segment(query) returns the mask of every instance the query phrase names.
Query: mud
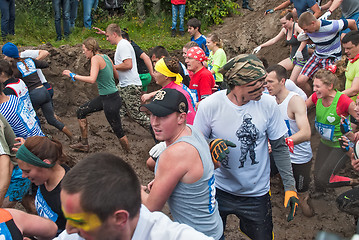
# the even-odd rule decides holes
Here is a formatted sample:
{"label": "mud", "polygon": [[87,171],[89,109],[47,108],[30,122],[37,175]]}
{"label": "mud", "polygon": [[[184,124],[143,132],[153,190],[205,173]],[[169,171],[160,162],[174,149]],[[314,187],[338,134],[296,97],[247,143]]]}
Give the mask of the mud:
{"label": "mud", "polygon": [[[327,193],[321,195],[313,194],[313,203],[316,214],[311,218],[304,217],[299,209],[294,221],[287,223],[286,216],[288,210],[283,207],[284,193],[280,178],[274,177],[271,184],[274,230],[275,239],[314,239],[317,232],[322,230],[332,232],[347,238],[351,237],[355,230],[354,218],[337,210],[335,203],[335,197],[349,188],[330,189]],[[67,77],[62,77],[61,72],[66,68],[78,74],[89,74],[90,63],[82,53],[81,45],[71,46],[65,45],[54,49],[50,44],[38,46],[37,48],[48,50],[51,54],[46,60],[51,66],[43,71],[55,91],[54,100],[55,112],[76,136],[80,134],[76,116],[76,108],[98,94],[96,85],[84,83],[78,81],[74,82]],[[255,0],[252,5],[257,10],[253,12],[243,11],[243,15],[226,18],[222,25],[216,26],[210,30],[217,33],[223,38],[228,59],[240,53],[249,53],[258,45],[269,39],[280,31],[279,12],[268,16],[263,16],[264,11],[277,5],[279,1],[273,0]],[[123,120],[123,126],[132,148],[132,154],[124,154],[117,139],[102,112],[98,112],[88,117],[89,125],[89,135],[90,153],[101,152],[109,152],[120,156],[130,163],[140,177],[142,184],[146,184],[153,179],[153,173],[147,170],[145,162],[148,157],[148,150],[155,144],[149,133],[139,125],[126,117]],[[41,117],[44,132],[57,138],[63,143],[65,152],[69,156],[70,162],[75,163],[82,160],[87,154],[75,152],[68,148],[69,143],[65,135],[57,131],[54,127],[50,126]],[[262,49],[259,54],[260,57],[265,57],[270,64],[276,64],[290,54],[283,41],[273,46]],[[227,222],[226,239],[230,240],[247,239],[238,229],[239,223],[235,216],[230,216]],[[314,153],[318,142],[318,136],[313,133],[312,146]],[[348,164],[345,173],[354,176],[355,174]],[[104,50],[103,52],[113,57],[114,51]],[[308,113],[312,123],[314,116],[314,110]],[[156,88],[155,84],[151,84],[150,89]],[[169,213],[166,207],[165,213]]]}

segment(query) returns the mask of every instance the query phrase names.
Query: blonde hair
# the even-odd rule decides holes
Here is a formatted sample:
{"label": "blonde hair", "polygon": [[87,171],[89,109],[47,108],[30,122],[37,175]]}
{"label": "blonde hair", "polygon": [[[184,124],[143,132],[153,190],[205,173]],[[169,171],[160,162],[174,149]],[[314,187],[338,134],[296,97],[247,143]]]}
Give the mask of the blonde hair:
{"label": "blonde hair", "polygon": [[301,14],[298,20],[298,24],[300,27],[307,26],[308,26],[313,22],[317,21],[316,17],[310,12],[305,12]]}
{"label": "blonde hair", "polygon": [[83,44],[85,47],[87,49],[93,53],[95,55],[100,49],[99,45],[96,39],[95,39],[91,37],[84,40]]}
{"label": "blonde hair", "polygon": [[208,38],[212,40],[211,41],[215,43],[217,47],[222,48],[223,48],[223,42],[216,33],[213,33],[209,35]]}
{"label": "blonde hair", "polygon": [[323,83],[324,84],[328,86],[333,85],[333,89],[338,79],[337,76],[330,71],[326,69],[320,69],[314,74],[313,79],[315,79],[316,78],[321,80]]}
{"label": "blonde hair", "polygon": [[107,26],[109,27],[106,28],[106,32],[109,33],[115,33],[119,36],[121,36],[121,29],[117,24],[113,23]]}

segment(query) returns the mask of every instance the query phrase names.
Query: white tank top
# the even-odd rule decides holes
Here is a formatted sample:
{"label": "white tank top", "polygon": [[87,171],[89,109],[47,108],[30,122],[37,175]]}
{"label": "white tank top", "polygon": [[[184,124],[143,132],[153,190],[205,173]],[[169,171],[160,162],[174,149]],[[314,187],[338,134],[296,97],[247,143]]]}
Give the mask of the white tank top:
{"label": "white tank top", "polygon": [[[291,161],[293,163],[297,164],[301,164],[306,163],[310,161],[312,157],[312,150],[311,148],[310,141],[306,141],[299,144],[295,145],[294,146],[294,153],[290,153]],[[289,118],[288,113],[287,111],[289,102],[293,96],[298,95],[297,93],[293,92],[289,92],[288,96],[285,99],[279,106],[282,115],[285,121],[288,130],[288,134],[289,136],[293,135],[299,131],[299,129],[297,125],[295,120]]]}

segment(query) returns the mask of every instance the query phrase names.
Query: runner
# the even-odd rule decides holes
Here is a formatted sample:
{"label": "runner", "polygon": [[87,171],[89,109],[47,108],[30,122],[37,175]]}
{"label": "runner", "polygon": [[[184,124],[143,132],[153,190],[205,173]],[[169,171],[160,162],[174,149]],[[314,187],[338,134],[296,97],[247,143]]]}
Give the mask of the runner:
{"label": "runner", "polygon": [[324,69],[320,69],[314,76],[313,86],[314,92],[306,101],[307,108],[316,105],[316,114],[315,127],[321,137],[321,140],[318,147],[314,167],[314,180],[316,191],[323,191],[325,188],[330,187],[353,186],[358,184],[357,180],[336,175],[339,170],[343,167],[348,160],[348,158],[345,153],[341,150],[339,139],[342,134],[340,128],[340,122],[341,116],[356,115],[354,110],[355,106],[354,102],[347,96],[341,92],[334,89],[335,82],[339,80],[337,78],[331,71]]}
{"label": "runner", "polygon": [[315,73],[318,69],[325,68],[332,64],[341,57],[342,53],[339,31],[349,28],[352,30],[357,30],[354,20],[349,19],[333,20],[329,21],[325,20],[318,20],[311,12],[305,12],[299,17],[298,24],[304,31],[305,35],[298,36],[298,40],[301,41],[305,39],[310,39],[316,46],[314,53],[306,63],[297,79],[296,84],[304,90],[308,96],[311,95],[312,91],[311,87],[308,81]]}
{"label": "runner", "polygon": [[35,199],[35,204],[38,215],[49,219],[56,223],[58,227],[58,234],[64,230],[65,230],[66,220],[61,209],[60,194],[61,188],[60,184],[67,171],[71,170],[67,165],[63,164],[66,159],[66,157],[63,152],[61,143],[55,139],[51,140],[46,137],[36,136],[34,137],[29,137],[26,141],[22,140],[20,144],[22,144],[17,151],[16,156],[19,168],[22,170],[23,177],[27,178],[38,187]]}
{"label": "runner", "polygon": [[147,130],[151,131],[149,118],[143,113],[139,111],[141,104],[140,98],[141,98],[142,83],[139,77],[137,69],[137,63],[134,49],[128,41],[122,38],[121,33],[120,27],[116,24],[111,24],[107,27],[106,32],[107,40],[112,44],[117,46],[114,58],[115,68],[117,70],[119,78],[119,83],[117,87],[123,100],[123,106],[120,112],[127,112],[128,116],[131,118]]}
{"label": "runner", "polygon": [[294,20],[291,10],[283,11],[280,15],[280,22],[282,26],[281,30],[276,37],[273,38],[255,48],[253,51],[254,54],[258,53],[263,47],[271,46],[276,43],[283,38],[287,39],[286,40],[286,44],[290,46],[291,48],[290,56],[278,63],[278,64],[286,68],[287,72],[292,70],[290,80],[296,82],[299,75],[304,65],[309,58],[307,47],[305,42],[299,42],[297,39],[298,34],[303,31]]}
{"label": "runner", "polygon": [[[28,91],[25,83],[21,79],[17,79],[13,77],[13,72],[11,67],[9,63],[5,60],[0,60],[0,82],[4,85],[3,93],[8,96],[13,95],[17,97],[20,101],[14,100],[13,104],[3,104],[7,106],[2,107],[2,111],[4,115],[8,120],[11,124],[17,134],[22,132],[22,134],[16,136],[26,138],[29,136],[42,135],[43,134],[40,128],[40,123],[33,108]],[[3,102],[7,102],[10,98],[0,94]],[[24,125],[27,131],[20,130],[18,125]],[[35,117],[38,126],[32,123],[32,122]]]}
{"label": "runner", "polygon": [[212,94],[213,88],[215,84],[214,78],[211,72],[203,66],[203,62],[207,60],[204,51],[199,47],[192,47],[187,51],[187,55],[185,59],[186,64],[189,71],[193,72],[193,76],[191,78],[189,87],[197,96],[199,102],[205,98]]}
{"label": "runner", "polygon": [[[175,89],[180,92],[184,94],[187,100],[188,105],[187,122],[188,124],[192,125],[195,115],[195,99],[191,96],[191,92],[186,86],[182,84],[182,77],[179,72],[180,65],[178,59],[174,57],[166,57],[161,59],[157,62],[155,67],[154,78],[157,84],[161,86],[163,90],[167,88]],[[155,95],[159,91],[155,91],[150,93],[142,95],[141,100],[144,102],[150,101]]]}
{"label": "runner", "polygon": [[81,139],[77,144],[69,145],[72,149],[85,152],[89,152],[88,133],[88,123],[86,117],[91,113],[103,110],[108,121],[119,140],[122,147],[126,152],[130,152],[130,148],[127,137],[124,133],[122,126],[120,114],[120,109],[122,104],[122,100],[116,87],[115,78],[118,78],[118,74],[112,62],[108,56],[103,54],[99,54],[100,47],[94,38],[88,38],[83,43],[82,47],[84,55],[91,60],[91,65],[90,76],[83,76],[75,74],[68,70],[63,70],[63,75],[71,77],[74,81],[77,80],[93,84],[96,82],[98,87],[99,96],[89,101],[77,109],[77,116],[81,132]]}
{"label": "runner", "polygon": [[288,148],[285,142],[285,136],[287,129],[283,123],[279,108],[273,97],[266,94],[262,94],[264,81],[266,73],[260,60],[254,55],[242,54],[228,61],[223,68],[224,80],[228,83],[230,90],[218,91],[207,98],[200,103],[195,117],[194,126],[202,132],[207,139],[226,139],[238,146],[230,150],[228,157],[221,160],[221,167],[215,170],[216,196],[224,227],[226,225],[227,215],[234,214],[240,219],[240,230],[253,240],[260,240],[273,239],[273,232],[272,211],[270,199],[270,163],[268,151],[268,138],[272,146],[274,159],[281,175],[285,191],[284,207],[290,207],[290,212],[287,219],[289,221],[293,219],[298,205],[298,201]]}
{"label": "runner", "polygon": [[149,112],[152,126],[157,140],[161,141],[165,141],[167,147],[161,154],[156,162],[155,173],[155,178],[148,186],[149,193],[144,192],[144,186],[141,194],[142,202],[150,211],[160,211],[168,200],[171,213],[173,217],[174,221],[186,224],[205,234],[217,240],[224,239],[223,232],[223,226],[219,215],[217,203],[215,199],[214,178],[213,173],[214,169],[208,145],[202,134],[190,125],[186,125],[186,120],[188,109],[188,103],[186,97],[180,92],[174,89],[166,89],[159,90],[150,103],[142,106],[140,110]]}
{"label": "runner", "polygon": [[226,89],[227,89],[227,87],[223,81],[223,75],[217,71],[226,64],[227,60],[226,54],[223,49],[223,43],[222,41],[217,34],[213,33],[207,37],[206,44],[208,48],[210,51],[208,64],[207,68],[210,70],[214,77],[216,85],[217,85],[219,90]]}
{"label": "runner", "polygon": [[69,129],[61,122],[56,119],[50,95],[46,89],[42,84],[36,71],[37,68],[45,68],[49,65],[45,62],[34,59],[28,58],[20,58],[19,53],[17,46],[12,43],[8,42],[2,48],[2,52],[5,56],[4,59],[10,62],[13,66],[14,76],[17,78],[21,78],[25,83],[29,91],[30,98],[35,111],[41,108],[44,116],[48,123],[63,132],[72,142],[73,136]]}
{"label": "runner", "polygon": [[113,155],[108,153],[98,153],[87,157],[78,163],[75,167],[71,169],[62,182],[61,200],[67,223],[66,229],[68,233],[78,233],[86,239],[122,239],[145,240],[186,240],[190,239],[203,240],[213,240],[213,238],[208,237],[201,233],[186,225],[173,222],[164,214],[160,212],[150,212],[141,202],[141,186],[139,180],[131,166],[119,157]]}
{"label": "runner", "polygon": [[[280,65],[273,65],[267,69],[268,74],[266,78],[266,86],[270,95],[275,96],[286,125],[288,129],[288,137],[286,138],[286,142],[289,147],[293,173],[296,183],[296,187],[299,200],[299,205],[301,208],[304,215],[308,217],[312,217],[315,214],[309,201],[310,199],[309,194],[310,174],[312,162],[312,151],[310,143],[311,132],[309,122],[307,116],[305,101],[297,94],[288,90],[285,86],[287,76],[286,69]],[[271,170],[276,167],[274,163],[271,166]]]}

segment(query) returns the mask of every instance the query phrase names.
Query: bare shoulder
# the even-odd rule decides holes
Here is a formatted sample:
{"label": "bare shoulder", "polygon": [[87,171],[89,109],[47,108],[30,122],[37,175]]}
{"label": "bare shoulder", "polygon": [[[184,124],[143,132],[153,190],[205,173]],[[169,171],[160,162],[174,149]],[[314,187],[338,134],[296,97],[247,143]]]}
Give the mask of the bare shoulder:
{"label": "bare shoulder", "polygon": [[[190,144],[186,142],[179,142],[169,147],[161,154],[161,158],[167,159],[171,159],[171,161],[166,161],[172,163],[170,164],[176,165],[180,162],[194,161],[193,160],[193,159],[197,154],[198,156],[198,152],[195,147]],[[178,161],[172,161],[173,160],[180,160]]]}
{"label": "bare shoulder", "polygon": [[304,112],[306,111],[306,105],[304,99],[298,95],[296,95],[292,97],[289,102],[289,106],[288,107],[290,108],[291,112],[295,113]]}

